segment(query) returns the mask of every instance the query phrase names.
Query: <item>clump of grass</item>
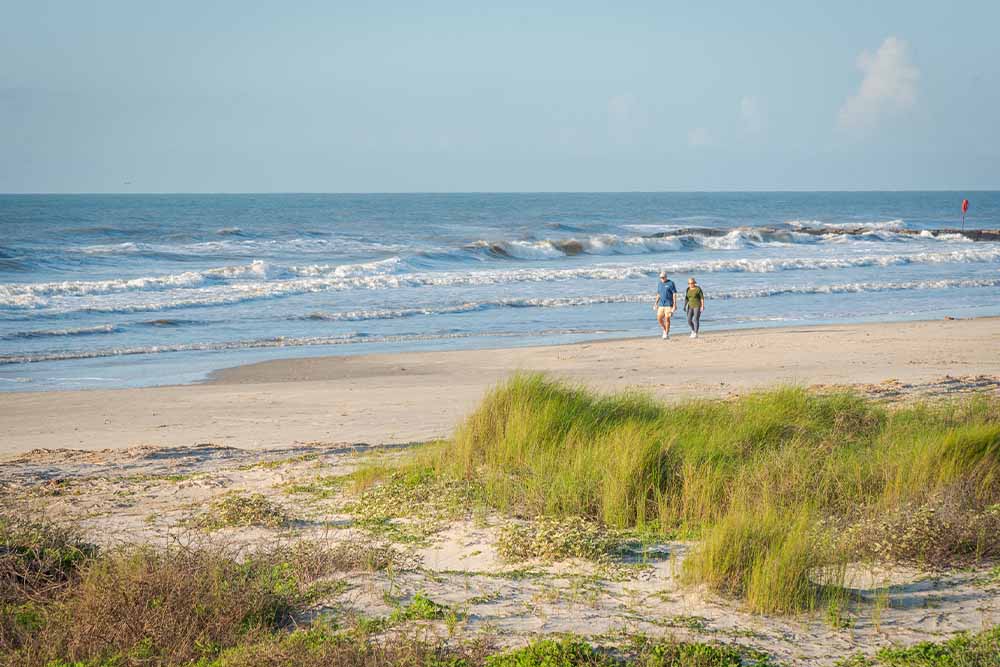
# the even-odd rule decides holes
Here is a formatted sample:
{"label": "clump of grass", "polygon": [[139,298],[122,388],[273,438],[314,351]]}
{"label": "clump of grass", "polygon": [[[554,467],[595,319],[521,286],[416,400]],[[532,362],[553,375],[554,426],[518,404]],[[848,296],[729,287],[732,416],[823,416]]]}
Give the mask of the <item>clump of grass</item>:
{"label": "clump of grass", "polygon": [[[754,611],[771,612],[811,608],[835,595],[847,558],[899,559],[903,551],[871,549],[867,525],[898,527],[901,535],[912,535],[904,550],[931,564],[1000,552],[1000,531],[993,530],[992,506],[1000,503],[1000,400],[983,396],[956,402],[887,409],[859,396],[843,393],[819,395],[792,388],[750,394],[731,401],[693,400],[668,407],[636,393],[600,396],[534,375],[520,375],[494,390],[459,429],[451,446],[442,448],[434,464],[436,471],[482,485],[481,498],[491,506],[523,516],[584,517],[614,527],[698,534],[703,545],[685,563],[686,576],[743,598]],[[907,508],[934,507],[933,517],[955,517],[943,530],[913,530]],[[949,498],[947,508],[937,508],[935,498]]]}
{"label": "clump of grass", "polygon": [[279,528],[289,523],[289,517],[283,508],[259,493],[249,494],[235,492],[228,494],[213,502],[207,510],[194,520],[194,524],[207,530],[216,530],[228,527],[256,527]]}
{"label": "clump of grass", "polygon": [[626,542],[618,532],[609,530],[595,522],[579,517],[556,518],[550,517],[539,517],[527,524],[509,524],[502,527],[498,535],[497,550],[501,558],[513,562],[535,559],[552,562],[573,558],[578,558],[598,562],[607,562],[612,556],[623,552]]}

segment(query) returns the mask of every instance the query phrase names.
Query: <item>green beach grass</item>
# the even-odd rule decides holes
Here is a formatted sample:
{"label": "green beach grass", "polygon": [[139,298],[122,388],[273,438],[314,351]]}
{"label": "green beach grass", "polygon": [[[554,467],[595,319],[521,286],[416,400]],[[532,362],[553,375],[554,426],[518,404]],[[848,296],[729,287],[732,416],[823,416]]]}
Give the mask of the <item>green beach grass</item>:
{"label": "green beach grass", "polygon": [[439,444],[412,464],[480,485],[482,501],[499,510],[523,516],[586,517],[614,527],[698,537],[700,544],[683,568],[686,579],[742,599],[751,609],[762,613],[804,611],[844,592],[846,565],[859,560],[906,562],[935,566],[1000,556],[1000,401],[982,395],[957,401],[889,408],[850,393],[817,394],[793,387],[755,393],[732,400],[692,400],[669,406],[637,393],[601,396],[536,375],[519,375],[493,390],[458,430],[453,441]]}

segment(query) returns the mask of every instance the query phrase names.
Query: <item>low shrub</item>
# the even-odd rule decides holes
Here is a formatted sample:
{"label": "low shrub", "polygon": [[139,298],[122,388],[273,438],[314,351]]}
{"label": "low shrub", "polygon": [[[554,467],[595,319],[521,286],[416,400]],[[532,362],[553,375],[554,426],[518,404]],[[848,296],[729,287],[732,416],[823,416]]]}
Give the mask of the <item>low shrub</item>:
{"label": "low shrub", "polygon": [[229,493],[212,503],[208,509],[194,520],[194,525],[209,530],[216,530],[229,527],[255,527],[280,528],[288,523],[289,518],[285,510],[262,494]]}
{"label": "low shrub", "polygon": [[623,550],[625,541],[617,532],[609,530],[597,523],[580,517],[554,518],[549,517],[538,517],[528,524],[509,524],[502,527],[499,533],[497,546],[500,557],[511,562],[535,559],[551,562],[572,558],[602,562]]}

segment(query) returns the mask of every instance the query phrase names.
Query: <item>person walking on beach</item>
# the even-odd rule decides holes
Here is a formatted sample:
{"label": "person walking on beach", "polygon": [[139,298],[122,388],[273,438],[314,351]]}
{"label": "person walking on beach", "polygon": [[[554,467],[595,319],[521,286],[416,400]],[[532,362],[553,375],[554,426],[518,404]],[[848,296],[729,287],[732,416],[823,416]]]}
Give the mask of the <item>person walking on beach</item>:
{"label": "person walking on beach", "polygon": [[670,323],[672,315],[676,309],[677,289],[673,281],[668,279],[667,272],[664,270],[659,273],[660,282],[658,286],[658,294],[656,303],[654,309],[657,314],[657,320],[662,330],[662,339],[669,339]]}
{"label": "person walking on beach", "polygon": [[689,278],[688,285],[685,295],[685,308],[688,324],[691,330],[690,338],[697,338],[700,326],[700,316],[704,309],[704,305],[705,297],[701,287],[697,285],[696,281],[693,277]]}

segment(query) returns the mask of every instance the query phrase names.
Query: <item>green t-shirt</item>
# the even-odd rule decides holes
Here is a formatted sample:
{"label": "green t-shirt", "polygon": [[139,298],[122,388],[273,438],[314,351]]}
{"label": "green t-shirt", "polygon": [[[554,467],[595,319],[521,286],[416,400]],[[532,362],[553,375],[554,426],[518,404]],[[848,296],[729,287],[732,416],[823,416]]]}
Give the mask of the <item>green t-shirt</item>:
{"label": "green t-shirt", "polygon": [[704,297],[703,291],[699,286],[687,288],[685,297],[686,307],[693,309],[700,309],[703,303]]}

